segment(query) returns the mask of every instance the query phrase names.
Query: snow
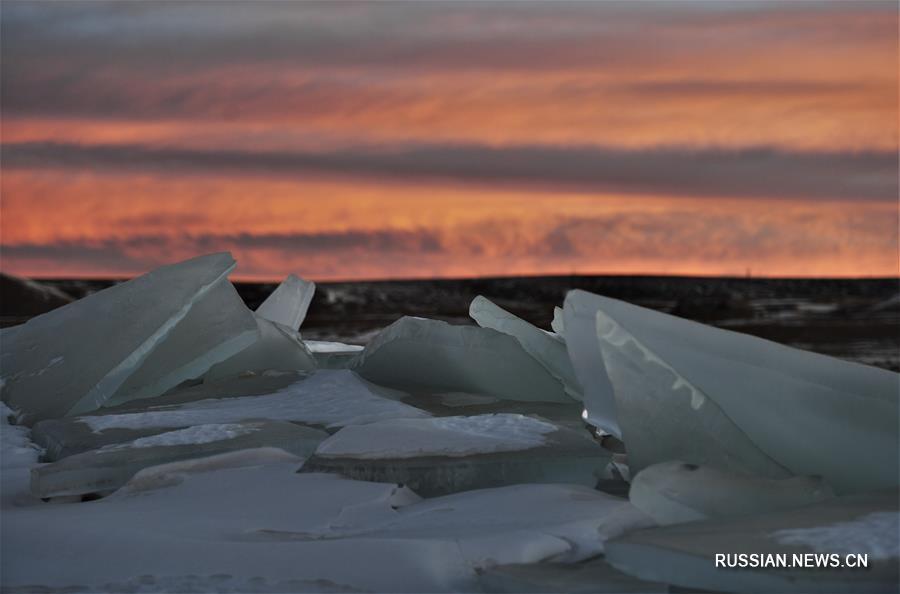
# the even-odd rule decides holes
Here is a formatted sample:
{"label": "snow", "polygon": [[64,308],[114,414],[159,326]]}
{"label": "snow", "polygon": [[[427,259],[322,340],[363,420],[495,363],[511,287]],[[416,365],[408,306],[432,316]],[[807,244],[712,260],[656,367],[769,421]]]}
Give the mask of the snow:
{"label": "snow", "polygon": [[300,278],[294,275],[289,275],[256,310],[257,316],[297,331],[304,320],[315,292],[315,283]]}
{"label": "snow", "polygon": [[874,512],[850,521],[810,528],[800,528],[780,530],[770,534],[778,543],[807,546],[817,552],[826,553],[857,554],[868,554],[871,560],[887,560],[900,558],[900,512]]}
{"label": "snow", "polygon": [[[2,393],[3,400],[28,424],[44,419],[91,411],[104,404],[190,311],[193,305],[232,270],[235,264],[229,253],[221,253],[202,257],[159,268],[145,275],[98,292],[32,319],[11,333],[4,333],[2,373],[6,383]],[[61,357],[63,361],[54,365],[49,364]]]}
{"label": "snow", "polygon": [[650,466],[638,473],[631,482],[629,499],[637,508],[646,513],[661,525],[667,525],[719,517],[762,513],[777,510],[806,506],[833,498],[834,494],[820,477],[793,477],[788,479],[774,480],[726,473],[715,469],[676,461],[671,461]]}
{"label": "snow", "polygon": [[548,559],[576,561],[602,552],[605,540],[626,530],[648,525],[647,519],[626,502],[586,488],[557,485],[525,485],[480,491],[422,501],[407,490],[395,485],[346,480],[335,475],[296,474],[296,463],[271,461],[262,465],[198,469],[182,468],[177,480],[161,484],[138,475],[132,482],[153,488],[126,488],[100,501],[70,505],[41,505],[4,509],[2,573],[5,588],[61,589],[77,585],[93,591],[110,591],[114,584],[140,584],[143,591],[162,592],[188,585],[199,590],[238,589],[246,583],[268,591],[279,591],[287,583],[316,592],[318,584],[328,584],[327,588],[399,592],[456,592],[477,590],[477,569],[498,563],[535,562]]}
{"label": "snow", "polygon": [[101,450],[108,450],[134,448],[144,448],[160,446],[195,445],[231,439],[243,435],[251,433],[257,430],[255,426],[236,424],[203,424],[184,429],[166,432],[151,436],[136,439],[126,443],[103,446]]}
{"label": "snow", "polygon": [[459,456],[530,449],[544,445],[544,435],[557,431],[556,425],[518,414],[490,414],[467,417],[462,416],[414,419],[392,419],[359,426],[346,426],[320,444],[315,454],[320,457],[346,457],[363,459],[396,458],[407,458],[423,456]]}
{"label": "snow", "polygon": [[212,423],[232,423],[247,419],[262,418],[337,427],[391,418],[412,418],[429,416],[425,411],[379,395],[350,370],[319,370],[308,378],[296,382],[283,389],[268,395],[204,400],[179,406],[155,408],[142,412],[88,416],[78,418],[96,432],[114,428],[139,429],[157,427],[182,427]]}

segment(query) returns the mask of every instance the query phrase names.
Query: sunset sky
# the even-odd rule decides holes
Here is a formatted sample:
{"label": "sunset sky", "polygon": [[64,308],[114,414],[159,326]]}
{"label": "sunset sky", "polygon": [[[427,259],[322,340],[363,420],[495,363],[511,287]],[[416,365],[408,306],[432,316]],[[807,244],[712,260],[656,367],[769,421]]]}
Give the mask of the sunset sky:
{"label": "sunset sky", "polygon": [[787,276],[896,276],[898,272],[898,16],[897,2],[561,2],[499,3],[461,2],[237,2],[47,3],[2,1],[2,179],[0,183],[0,270],[30,276],[123,276],[203,253],[230,249],[238,260],[237,278],[277,278],[291,272],[314,279],[613,273]]}

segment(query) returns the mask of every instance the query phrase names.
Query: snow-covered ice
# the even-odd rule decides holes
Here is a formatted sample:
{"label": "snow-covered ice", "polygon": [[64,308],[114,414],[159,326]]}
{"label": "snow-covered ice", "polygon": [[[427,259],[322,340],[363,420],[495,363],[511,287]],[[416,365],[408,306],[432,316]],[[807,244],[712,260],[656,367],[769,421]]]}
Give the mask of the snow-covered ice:
{"label": "snow-covered ice", "polygon": [[386,420],[364,425],[353,425],[345,427],[323,442],[316,451],[316,455],[322,457],[350,457],[360,459],[383,458],[405,458],[421,456],[464,456],[473,454],[523,450],[540,446],[546,443],[544,436],[559,429],[553,424],[521,415],[507,414],[491,414],[466,417],[448,417]]}
{"label": "snow-covered ice", "polygon": [[128,442],[103,446],[99,451],[106,451],[120,449],[199,444],[231,439],[241,435],[251,433],[258,430],[259,426],[255,424],[213,424],[199,425],[178,430],[164,432],[151,436],[139,438]]}
{"label": "snow-covered ice", "polygon": [[703,467],[678,461],[671,461],[651,466],[640,471],[631,482],[629,500],[638,508],[649,515],[661,526],[718,517],[759,513],[799,507],[823,501],[834,497],[831,488],[819,477],[795,477],[777,480],[731,474],[709,467]]}
{"label": "snow-covered ice", "polygon": [[829,553],[858,554],[867,554],[874,560],[887,560],[900,558],[900,512],[893,511],[871,513],[849,521],[809,528],[797,528],[777,530],[770,535],[781,544],[808,546],[816,552]]}

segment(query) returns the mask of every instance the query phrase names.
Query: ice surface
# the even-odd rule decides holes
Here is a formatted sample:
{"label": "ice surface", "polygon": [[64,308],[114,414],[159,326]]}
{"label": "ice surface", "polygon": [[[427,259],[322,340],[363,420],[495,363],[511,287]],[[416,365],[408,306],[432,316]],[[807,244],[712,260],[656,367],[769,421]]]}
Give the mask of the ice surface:
{"label": "ice surface", "polygon": [[594,486],[611,456],[582,430],[576,431],[540,420],[511,414],[498,414],[473,417],[448,417],[402,421],[383,421],[362,426],[346,426],[321,445],[319,451],[304,464],[302,472],[335,472],[359,480],[402,483],[423,496],[429,497],[468,490],[522,483],[564,483]]}
{"label": "ice surface", "polygon": [[[900,374],[787,347],[765,340],[707,326],[618,301],[575,291],[566,300],[596,308],[596,330],[604,364],[615,389],[616,405],[633,472],[654,463],[673,459],[775,478],[786,475],[820,475],[839,493],[895,487],[900,483],[900,429],[896,421],[900,413]],[[589,415],[594,401],[586,398]],[[567,325],[570,336],[575,329]]]}
{"label": "ice surface", "polygon": [[[890,490],[872,494],[848,496],[799,508],[746,516],[735,516],[636,531],[607,543],[606,558],[616,568],[642,579],[660,581],[695,590],[742,592],[833,592],[837,593],[896,592],[900,576],[900,561],[895,554],[900,531],[897,516],[898,490]],[[825,552],[840,555],[839,561],[844,562],[842,551],[853,545],[853,553],[870,553],[868,569],[852,570],[845,567],[733,567],[717,568],[713,562],[716,554],[756,553],[763,555],[784,555],[786,563],[792,563],[795,555],[816,554],[827,544],[836,547]],[[776,557],[761,557],[760,562],[778,562]],[[839,531],[849,540],[840,544]]]}
{"label": "ice surface", "polygon": [[210,289],[160,343],[105,404],[109,406],[132,400],[151,397],[161,394],[187,380],[201,377],[213,365],[231,357],[259,339],[260,333],[253,315],[243,302],[230,282],[223,278]]}
{"label": "ice surface", "polygon": [[380,395],[366,382],[349,370],[321,370],[307,378],[296,382],[274,393],[265,395],[204,400],[175,406],[158,407],[145,411],[79,417],[78,420],[97,432],[114,429],[178,428],[211,423],[229,423],[261,418],[335,427],[392,418],[412,418],[429,416],[427,412]]}
{"label": "ice surface", "polygon": [[30,477],[30,469],[37,463],[42,450],[31,442],[28,428],[18,425],[10,425],[9,420],[14,414],[6,405],[0,402],[0,449],[0,465],[2,465],[2,474],[0,480],[0,509],[17,504],[21,501],[31,499],[28,489]]}
{"label": "ice surface", "polygon": [[566,346],[575,373],[581,387],[587,416],[586,420],[603,432],[610,434],[618,438],[622,437],[617,416],[615,395],[604,366],[596,331],[596,317],[600,304],[595,295],[582,291],[572,291],[567,294],[564,304],[562,320],[564,326]]}
{"label": "ice surface", "polygon": [[601,558],[594,558],[578,563],[558,563],[546,562],[542,563],[501,565],[484,569],[478,574],[483,593],[498,593],[523,594],[527,593],[540,594],[551,592],[563,592],[569,594],[620,594],[629,593],[652,594],[667,594],[669,590],[666,584],[644,581],[625,574],[614,568]]}
{"label": "ice surface", "polygon": [[344,427],[321,444],[315,454],[320,457],[350,457],[359,459],[404,458],[427,456],[464,456],[474,454],[522,450],[538,447],[546,443],[544,435],[557,431],[556,425],[536,419],[516,414],[493,414],[487,415],[408,419],[391,419],[368,424]]}
{"label": "ice surface", "polygon": [[290,328],[257,316],[256,321],[258,328],[258,339],[247,347],[233,356],[211,367],[204,377],[204,381],[212,382],[241,375],[248,372],[259,373],[266,371],[311,371],[316,369],[316,361],[296,331]]}
{"label": "ice surface", "polygon": [[107,401],[188,313],[194,304],[229,273],[235,264],[229,253],[220,253],[201,257],[160,268],[130,281],[119,284],[29,320],[9,338],[4,332],[2,370],[4,383],[2,398],[26,423],[94,410]]}
{"label": "ice surface", "polygon": [[478,568],[507,563],[524,563],[542,561],[578,562],[603,552],[606,540],[633,530],[653,525],[652,521],[625,501],[584,487],[552,484],[548,485],[521,484],[498,488],[471,491],[429,499],[401,507],[384,522],[340,528],[332,524],[327,531],[302,535],[306,538],[341,539],[351,537],[373,537],[395,539],[442,539],[455,540],[467,562]]}
{"label": "ice surface", "polygon": [[796,477],[780,480],[734,475],[711,468],[671,461],[650,466],[638,473],[631,483],[629,500],[639,509],[646,513],[661,525],[667,525],[719,517],[752,514],[804,506],[834,497],[830,488],[818,477]]}
{"label": "ice surface", "polygon": [[43,498],[101,493],[117,490],[142,469],[161,464],[235,451],[264,447],[279,448],[298,457],[305,457],[311,454],[322,440],[328,436],[325,432],[288,423],[273,421],[250,421],[238,424],[201,426],[169,432],[68,457],[60,461],[39,466],[32,471],[31,488],[33,495]]}
{"label": "ice surface", "polygon": [[482,296],[477,296],[471,303],[469,313],[471,318],[484,328],[489,328],[511,336],[517,340],[523,349],[547,370],[555,378],[562,382],[566,393],[575,400],[582,400],[582,390],[571,363],[565,343],[552,334],[538,328],[494,304]]}
{"label": "ice surface", "polygon": [[771,533],[776,541],[783,544],[806,546],[817,552],[852,554],[866,554],[873,560],[888,560],[900,558],[900,512],[894,511],[872,513],[849,521],[811,528],[782,529]]}
{"label": "ice surface", "polygon": [[178,470],[148,469],[114,494],[98,501],[69,505],[46,504],[3,508],[1,569],[3,588],[59,591],[75,585],[90,591],[116,591],[129,588],[144,591],[294,591],[470,592],[479,590],[478,570],[499,563],[529,563],[546,560],[575,561],[600,553],[608,538],[648,524],[646,518],[625,502],[585,488],[554,485],[524,485],[420,502],[410,492],[395,485],[352,481],[332,475],[294,473],[297,462],[269,460],[252,452],[263,465],[230,468],[222,456],[194,461]]}
{"label": "ice surface", "polygon": [[488,395],[510,400],[529,401],[572,402],[561,383],[525,352],[514,338],[491,329],[469,326],[453,326],[443,321],[404,317],[385,329],[368,344],[351,366],[364,377],[379,384],[407,389],[420,388],[441,391],[459,391]]}
{"label": "ice surface", "polygon": [[256,314],[260,317],[298,331],[305,317],[315,292],[315,283],[299,278],[294,275],[289,275],[257,309]]}

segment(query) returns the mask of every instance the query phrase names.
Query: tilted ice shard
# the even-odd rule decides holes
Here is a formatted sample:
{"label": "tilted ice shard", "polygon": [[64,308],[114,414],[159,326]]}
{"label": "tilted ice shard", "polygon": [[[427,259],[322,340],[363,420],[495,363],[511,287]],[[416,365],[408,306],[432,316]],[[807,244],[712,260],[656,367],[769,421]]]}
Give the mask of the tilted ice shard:
{"label": "tilted ice shard", "polygon": [[236,423],[199,425],[167,432],[70,456],[60,461],[35,467],[31,475],[31,490],[34,495],[43,498],[108,492],[119,488],[142,469],[162,464],[236,451],[262,447],[275,447],[300,457],[309,456],[327,435],[324,431],[283,422],[260,420]]}
{"label": "tilted ice shard", "polygon": [[509,400],[530,401],[571,402],[561,383],[524,351],[514,338],[491,329],[469,326],[454,326],[442,321],[409,317],[404,317],[383,330],[366,347],[350,367],[367,379],[376,383],[395,387],[445,391],[459,391],[490,395]]}
{"label": "tilted ice shard", "polygon": [[565,332],[564,312],[562,308],[554,307],[554,313],[551,325],[553,332],[560,338],[564,338]]}
{"label": "tilted ice shard", "polygon": [[246,372],[279,371],[311,371],[316,369],[316,360],[295,330],[260,317],[257,315],[255,320],[259,330],[258,339],[247,347],[233,356],[211,367],[204,377],[204,381],[215,381],[230,377],[234,377]]}
{"label": "tilted ice shard", "polygon": [[256,341],[260,334],[252,312],[247,308],[228,279],[222,279],[199,300],[190,311],[105,404],[109,406],[132,400],[152,397],[163,393],[186,380],[199,378],[214,365],[238,353]]}
{"label": "tilted ice shard", "polygon": [[629,497],[633,505],[651,517],[660,525],[667,525],[719,517],[753,514],[800,507],[834,498],[833,492],[820,477],[800,476],[778,480],[731,474],[713,468],[684,463],[680,461],[672,461],[653,465],[643,470],[632,480]]}
{"label": "tilted ice shard", "polygon": [[517,340],[523,349],[539,363],[554,377],[562,382],[566,393],[576,400],[582,400],[582,390],[574,371],[564,342],[559,340],[550,333],[540,329],[494,304],[483,296],[477,296],[471,303],[469,313],[471,318],[484,328],[489,328],[511,336]]}
{"label": "tilted ice shard", "polygon": [[604,367],[596,332],[596,314],[599,306],[595,295],[577,290],[568,293],[564,302],[563,315],[566,346],[574,370],[581,386],[587,415],[586,420],[601,430],[618,438],[622,437],[617,417],[615,397],[611,383]]}
{"label": "tilted ice shard", "polygon": [[[807,594],[811,592],[896,592],[900,571],[898,553],[900,537],[900,515],[897,511],[897,489],[869,494],[841,497],[803,507],[766,513],[720,518],[636,531],[608,542],[605,551],[607,561],[620,570],[640,578],[668,583],[694,591],[741,592],[793,592]],[[847,554],[851,563],[858,562],[856,555],[867,555],[867,565],[847,566]],[[818,563],[805,555],[820,553]],[[830,565],[836,558],[838,565]]]}
{"label": "tilted ice shard", "polygon": [[235,264],[229,253],[221,253],[196,258],[176,264],[164,266],[144,275],[101,291],[32,319],[15,332],[8,344],[4,333],[3,400],[20,415],[20,420],[26,423],[94,410],[106,402],[187,314],[195,303],[228,274]]}
{"label": "tilted ice shard", "polygon": [[617,408],[633,472],[656,462],[677,459],[730,471],[745,472],[776,478],[787,475],[820,475],[839,493],[897,487],[900,462],[897,419],[900,414],[900,374],[796,349],[751,336],[718,329],[607,298],[580,293],[574,298],[582,302],[589,298],[596,310],[596,326],[603,362],[615,389]]}
{"label": "tilted ice shard", "polygon": [[256,314],[260,317],[295,330],[299,329],[306,315],[315,292],[315,283],[300,278],[292,274],[283,281],[256,310]]}

